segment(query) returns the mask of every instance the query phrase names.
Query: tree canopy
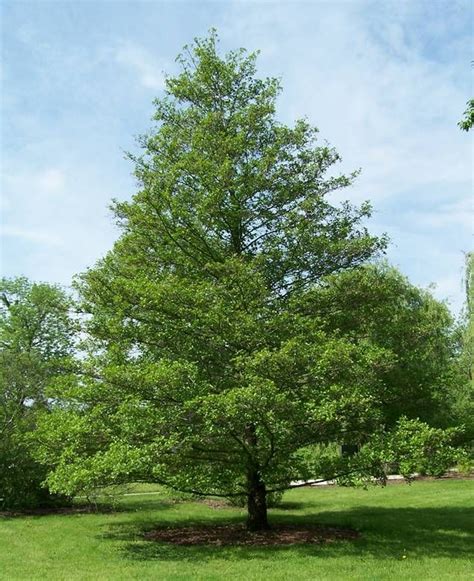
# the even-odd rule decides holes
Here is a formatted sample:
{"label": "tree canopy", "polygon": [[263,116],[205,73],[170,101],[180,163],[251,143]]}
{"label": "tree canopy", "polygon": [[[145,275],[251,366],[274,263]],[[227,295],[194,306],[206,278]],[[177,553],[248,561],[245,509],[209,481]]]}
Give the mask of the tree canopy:
{"label": "tree canopy", "polygon": [[46,468],[38,465],[33,458],[32,449],[33,444],[28,437],[35,430],[38,411],[49,408],[46,390],[49,382],[64,371],[60,368],[72,353],[75,327],[69,313],[71,302],[60,288],[46,284],[33,284],[24,277],[13,279],[1,279],[0,284],[0,506],[9,507],[34,505],[47,499],[47,492],[39,487],[46,474]]}
{"label": "tree canopy", "polygon": [[[351,186],[357,174],[337,174],[338,152],[318,140],[318,131],[303,119],[290,128],[276,121],[276,99],[281,89],[278,80],[256,76],[256,55],[239,50],[220,56],[215,33],[197,40],[180,55],[181,74],[167,79],[165,95],[156,101],[155,127],[140,139],[142,154],[131,156],[140,189],[129,202],[113,203],[121,235],[107,256],[76,281],[88,319],[89,354],[81,373],[62,380],[52,395],[61,404],[44,420],[42,457],[56,465],[48,481],[53,490],[75,493],[83,487],[137,480],[160,482],[177,489],[202,494],[246,497],[249,528],[266,528],[266,493],[288,487],[291,480],[311,476],[300,450],[311,444],[378,442],[358,465],[325,466],[323,472],[331,477],[356,471],[380,476],[384,464],[377,454],[389,428],[394,428],[393,449],[401,450],[411,436],[424,433],[420,424],[396,424],[404,412],[411,418],[440,376],[440,369],[421,370],[414,359],[437,353],[447,359],[446,346],[428,322],[438,320],[442,335],[449,324],[447,312],[394,276],[378,276],[374,270],[357,270],[382,253],[388,241],[368,233],[365,223],[371,212],[370,204],[333,203],[331,193]],[[444,435],[426,431],[433,451]],[[386,333],[376,319],[379,315],[387,321]],[[390,302],[393,298],[396,314],[390,318]],[[410,335],[410,316],[418,317]]]}

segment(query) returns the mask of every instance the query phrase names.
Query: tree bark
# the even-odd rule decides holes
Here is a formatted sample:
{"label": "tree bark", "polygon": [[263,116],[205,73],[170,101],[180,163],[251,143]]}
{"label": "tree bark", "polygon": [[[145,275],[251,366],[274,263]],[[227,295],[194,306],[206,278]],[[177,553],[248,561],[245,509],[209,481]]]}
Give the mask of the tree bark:
{"label": "tree bark", "polygon": [[248,497],[247,506],[248,510],[247,523],[247,530],[254,531],[268,530],[270,528],[268,523],[267,514],[267,497],[266,488],[264,482],[261,480],[257,470],[253,468],[250,468],[247,475],[248,493]]}

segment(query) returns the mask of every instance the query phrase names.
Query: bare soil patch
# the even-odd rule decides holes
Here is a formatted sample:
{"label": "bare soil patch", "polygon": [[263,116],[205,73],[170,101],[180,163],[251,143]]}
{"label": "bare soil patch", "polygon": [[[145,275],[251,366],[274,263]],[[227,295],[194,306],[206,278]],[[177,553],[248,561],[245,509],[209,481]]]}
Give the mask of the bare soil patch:
{"label": "bare soil patch", "polygon": [[243,525],[224,525],[211,527],[198,527],[162,528],[147,532],[144,536],[146,540],[168,543],[178,545],[203,545],[226,546],[232,545],[247,546],[272,546],[302,544],[323,544],[346,540],[353,540],[360,537],[360,533],[352,529],[327,526],[308,526],[286,525],[276,526],[267,531],[251,532],[247,531]]}

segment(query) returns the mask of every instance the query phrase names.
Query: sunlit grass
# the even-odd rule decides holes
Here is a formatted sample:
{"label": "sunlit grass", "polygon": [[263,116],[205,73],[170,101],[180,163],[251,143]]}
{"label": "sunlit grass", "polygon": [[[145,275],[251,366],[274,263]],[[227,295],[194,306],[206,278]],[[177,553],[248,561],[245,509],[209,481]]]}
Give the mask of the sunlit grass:
{"label": "sunlit grass", "polygon": [[[169,492],[121,497],[116,512],[108,513],[18,517],[0,520],[0,579],[219,579],[271,580],[318,579],[474,579],[472,558],[474,535],[474,481],[435,481],[365,490],[341,488],[315,488],[295,490],[286,494],[282,507],[270,511],[271,521],[283,523],[323,523],[354,527],[363,533],[358,541],[279,548],[220,547],[187,547],[166,545],[143,540],[143,531],[158,526],[184,526],[188,524],[218,524],[241,521],[245,516],[242,510],[234,508],[212,508],[200,502],[175,502]],[[129,492],[155,492],[157,487],[139,485]]]}

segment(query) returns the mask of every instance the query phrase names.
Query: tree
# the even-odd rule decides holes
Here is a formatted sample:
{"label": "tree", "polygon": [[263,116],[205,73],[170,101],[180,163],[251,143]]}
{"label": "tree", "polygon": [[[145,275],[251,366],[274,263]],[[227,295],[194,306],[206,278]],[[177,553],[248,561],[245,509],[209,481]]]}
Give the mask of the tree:
{"label": "tree", "polygon": [[[88,486],[139,480],[155,481],[183,491],[228,497],[246,496],[249,530],[267,529],[267,493],[287,488],[292,479],[311,476],[299,450],[312,443],[365,442],[375,433],[380,444],[383,421],[381,394],[386,390],[379,371],[390,369],[391,359],[388,348],[328,328],[321,313],[311,307],[314,294],[328,276],[357,268],[383,251],[387,240],[369,235],[364,223],[371,213],[370,205],[331,204],[330,193],[351,185],[357,174],[337,175],[332,168],[340,158],[333,148],[317,142],[317,130],[301,119],[291,129],[275,120],[275,102],[280,89],[278,80],[256,78],[256,56],[242,50],[219,56],[216,35],[197,41],[178,58],[183,72],[166,82],[166,97],[156,101],[155,128],[141,139],[143,154],[132,157],[140,189],[130,202],[113,204],[122,234],[111,252],[76,283],[89,319],[90,356],[85,360],[82,375],[62,382],[54,396],[60,404],[42,426],[42,458],[56,465],[48,480],[51,489],[74,493]],[[364,471],[379,474],[383,463],[374,454]],[[339,473],[362,471],[362,467],[338,466]]]}
{"label": "tree", "polygon": [[467,320],[464,344],[465,348],[468,368],[467,372],[469,380],[472,386],[474,386],[474,252],[469,252],[466,256],[466,272],[465,276],[466,298],[466,316]]}
{"label": "tree", "polygon": [[447,306],[434,299],[430,292],[416,287],[394,268],[385,263],[378,263],[339,273],[326,278],[323,285],[315,286],[305,297],[305,313],[322,317],[322,326],[328,334],[335,331],[354,342],[369,342],[386,350],[388,359],[391,363],[378,371],[384,387],[383,406],[384,423],[388,426],[393,426],[401,415],[440,425],[447,423],[442,418],[448,410],[452,397],[451,389],[461,381],[455,370],[459,361],[459,331]]}
{"label": "tree", "polygon": [[38,411],[49,407],[45,391],[48,382],[60,372],[59,365],[71,355],[74,327],[69,315],[70,301],[60,288],[45,284],[33,284],[25,278],[8,279],[2,278],[0,285],[0,506],[7,508],[31,506],[48,501],[48,492],[40,486],[46,475],[46,469],[38,464],[33,458],[32,450],[33,444],[29,437],[35,428]]}
{"label": "tree", "polygon": [[465,321],[460,334],[461,352],[458,362],[458,372],[459,379],[455,391],[454,404],[455,402],[454,415],[459,423],[465,426],[464,432],[466,443],[470,444],[472,456],[474,441],[474,252],[468,252],[466,256],[465,286],[466,292],[465,315]]}

